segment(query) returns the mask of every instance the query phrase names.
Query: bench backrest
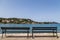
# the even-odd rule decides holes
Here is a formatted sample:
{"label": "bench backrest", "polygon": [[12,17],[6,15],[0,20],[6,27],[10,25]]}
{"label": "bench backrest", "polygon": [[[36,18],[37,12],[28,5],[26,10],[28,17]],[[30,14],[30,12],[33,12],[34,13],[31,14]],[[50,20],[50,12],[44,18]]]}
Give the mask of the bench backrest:
{"label": "bench backrest", "polygon": [[1,29],[9,29],[7,30],[11,29],[14,30],[12,29],[23,30],[29,30],[31,28],[27,27],[1,27]]}
{"label": "bench backrest", "polygon": [[57,30],[57,27],[33,27],[32,30]]}

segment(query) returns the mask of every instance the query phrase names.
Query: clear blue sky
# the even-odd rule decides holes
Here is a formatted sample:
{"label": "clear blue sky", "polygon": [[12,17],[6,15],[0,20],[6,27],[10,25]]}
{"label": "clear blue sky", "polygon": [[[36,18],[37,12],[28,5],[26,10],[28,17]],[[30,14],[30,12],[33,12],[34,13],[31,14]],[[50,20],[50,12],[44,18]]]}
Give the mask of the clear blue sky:
{"label": "clear blue sky", "polygon": [[40,22],[48,21],[46,22],[51,21],[53,21],[60,22],[60,0],[0,0],[0,17],[4,17],[11,18],[13,17],[18,18],[27,18],[31,19],[35,21],[42,21]]}

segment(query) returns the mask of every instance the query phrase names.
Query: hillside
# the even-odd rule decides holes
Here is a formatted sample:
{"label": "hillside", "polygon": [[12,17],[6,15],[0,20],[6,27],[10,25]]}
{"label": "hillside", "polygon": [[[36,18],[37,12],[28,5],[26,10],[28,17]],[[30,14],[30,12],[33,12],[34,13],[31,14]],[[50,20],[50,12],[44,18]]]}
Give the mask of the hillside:
{"label": "hillside", "polygon": [[20,24],[57,24],[57,22],[37,22],[30,19],[18,18],[0,18],[0,23],[5,23],[3,24],[9,23]]}

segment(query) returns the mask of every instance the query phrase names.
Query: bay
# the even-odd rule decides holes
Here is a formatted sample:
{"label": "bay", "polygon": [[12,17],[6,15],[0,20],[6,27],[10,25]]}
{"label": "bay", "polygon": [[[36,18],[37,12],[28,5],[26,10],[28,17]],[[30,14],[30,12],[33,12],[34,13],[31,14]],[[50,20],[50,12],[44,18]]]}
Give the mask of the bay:
{"label": "bay", "polygon": [[[0,24],[0,34],[2,32],[1,27],[30,27],[30,32],[32,32],[32,27],[57,27],[59,29],[57,29],[59,33],[60,31],[60,24]],[[10,30],[13,31],[14,31],[14,30]],[[15,30],[15,31],[16,31],[17,30]]]}

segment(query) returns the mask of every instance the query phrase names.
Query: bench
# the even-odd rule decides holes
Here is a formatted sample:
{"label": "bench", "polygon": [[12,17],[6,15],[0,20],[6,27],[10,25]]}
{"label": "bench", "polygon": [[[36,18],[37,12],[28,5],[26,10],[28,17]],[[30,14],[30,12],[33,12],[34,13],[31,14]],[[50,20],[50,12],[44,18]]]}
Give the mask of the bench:
{"label": "bench", "polygon": [[[32,39],[33,37],[33,33],[34,33],[39,30],[40,31],[45,33],[45,31],[49,33],[52,32],[54,37],[54,33],[56,33],[56,35],[57,39],[58,38],[57,29],[57,27],[32,27]],[[38,31],[37,33],[39,33]],[[49,32],[49,30],[50,30],[50,31]]]}
{"label": "bench", "polygon": [[6,37],[7,30],[26,30],[27,32],[27,37],[29,37],[29,32],[30,28],[28,27],[1,27],[2,31],[2,37],[3,39],[3,34],[4,32]]}

